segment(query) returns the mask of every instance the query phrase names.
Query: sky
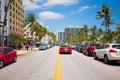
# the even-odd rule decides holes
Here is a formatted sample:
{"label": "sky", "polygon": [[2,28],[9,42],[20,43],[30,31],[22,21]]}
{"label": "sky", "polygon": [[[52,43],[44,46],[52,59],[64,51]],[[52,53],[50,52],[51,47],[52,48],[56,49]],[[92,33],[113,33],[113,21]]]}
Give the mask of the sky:
{"label": "sky", "polygon": [[34,13],[37,18],[37,21],[41,24],[47,27],[52,31],[54,32],[63,31],[66,27],[71,26],[82,26],[86,24],[89,28],[95,25],[99,28],[103,28],[101,29],[105,30],[105,27],[103,26],[101,26],[101,24],[104,19],[95,19],[96,13],[97,11],[101,10],[102,3],[110,7],[112,15],[111,19],[113,19],[115,24],[111,25],[110,28],[111,30],[115,30],[116,29],[116,25],[120,22],[120,0],[33,0],[35,1],[31,3],[30,0],[24,0],[23,5],[24,3],[25,11],[25,17],[30,13]]}

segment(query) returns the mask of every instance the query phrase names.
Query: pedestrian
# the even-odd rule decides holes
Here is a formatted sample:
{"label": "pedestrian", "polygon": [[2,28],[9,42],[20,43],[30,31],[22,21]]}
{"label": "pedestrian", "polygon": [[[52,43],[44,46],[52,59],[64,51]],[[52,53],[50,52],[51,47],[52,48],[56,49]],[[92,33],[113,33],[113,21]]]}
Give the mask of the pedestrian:
{"label": "pedestrian", "polygon": [[27,43],[26,46],[27,52],[29,49],[29,45]]}
{"label": "pedestrian", "polygon": [[30,44],[31,51],[33,48],[33,44]]}

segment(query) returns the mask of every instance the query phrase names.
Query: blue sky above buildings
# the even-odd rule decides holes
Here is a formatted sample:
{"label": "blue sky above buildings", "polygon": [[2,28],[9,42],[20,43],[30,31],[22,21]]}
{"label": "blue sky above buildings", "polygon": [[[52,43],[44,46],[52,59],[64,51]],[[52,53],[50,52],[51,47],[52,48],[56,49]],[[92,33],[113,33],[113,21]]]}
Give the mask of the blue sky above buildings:
{"label": "blue sky above buildings", "polygon": [[31,4],[30,0],[24,0],[25,10],[25,16],[32,12],[35,13],[36,17],[37,17],[37,21],[46,26],[49,27],[50,30],[54,32],[61,31],[66,27],[69,26],[81,26],[86,24],[89,26],[87,27],[92,27],[94,25],[103,29],[104,31],[104,26],[101,26],[103,19],[95,19],[96,12],[100,10],[103,3],[111,8],[112,15],[112,19],[114,19],[115,24],[109,27],[113,30],[116,28],[116,25],[119,21],[120,23],[120,0],[34,0],[33,4],[32,2]]}

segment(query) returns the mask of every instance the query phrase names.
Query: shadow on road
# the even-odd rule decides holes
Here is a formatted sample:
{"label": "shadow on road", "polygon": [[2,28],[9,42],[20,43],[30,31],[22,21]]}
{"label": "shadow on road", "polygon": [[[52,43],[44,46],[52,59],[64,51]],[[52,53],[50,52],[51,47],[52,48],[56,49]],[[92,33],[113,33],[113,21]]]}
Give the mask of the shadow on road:
{"label": "shadow on road", "polygon": [[5,68],[11,65],[16,63],[17,62],[12,62],[10,63],[3,66],[5,67],[1,68],[1,69]]}
{"label": "shadow on road", "polygon": [[[120,61],[112,61],[108,64],[105,65],[114,66],[120,66]],[[105,64],[104,61],[105,60],[100,59],[96,60],[98,61]]]}

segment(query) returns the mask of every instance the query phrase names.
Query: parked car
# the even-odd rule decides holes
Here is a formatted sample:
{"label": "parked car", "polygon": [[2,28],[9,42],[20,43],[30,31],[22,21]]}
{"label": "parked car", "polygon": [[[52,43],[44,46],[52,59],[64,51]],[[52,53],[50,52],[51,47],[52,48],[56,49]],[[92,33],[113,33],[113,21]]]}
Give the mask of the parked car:
{"label": "parked car", "polygon": [[86,45],[85,45],[83,49],[83,53],[88,56],[93,55],[93,53],[94,53],[96,48],[100,46],[100,44],[88,44]]}
{"label": "parked car", "polygon": [[59,49],[59,53],[62,54],[63,53],[67,53],[71,54],[72,53],[72,49],[70,45],[61,45]]}
{"label": "parked car", "polygon": [[105,64],[106,63],[110,63],[112,61],[120,61],[120,44],[104,44],[102,45],[95,50],[94,57],[96,59],[104,59]]}
{"label": "parked car", "polygon": [[73,44],[71,45],[72,49],[76,50],[76,46],[80,44]]}
{"label": "parked car", "polygon": [[84,45],[80,44],[76,46],[75,50],[81,53],[83,52],[83,49]]}
{"label": "parked car", "polygon": [[39,47],[39,50],[46,50],[48,48],[46,43],[41,43]]}
{"label": "parked car", "polygon": [[0,46],[0,68],[3,68],[4,66],[5,65],[12,62],[16,62],[17,60],[17,54],[16,50],[12,49],[14,48],[4,46]]}
{"label": "parked car", "polygon": [[51,48],[51,45],[49,44],[47,44],[47,49]]}

